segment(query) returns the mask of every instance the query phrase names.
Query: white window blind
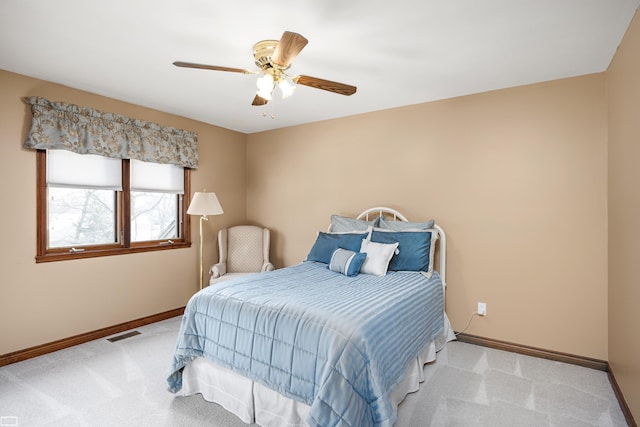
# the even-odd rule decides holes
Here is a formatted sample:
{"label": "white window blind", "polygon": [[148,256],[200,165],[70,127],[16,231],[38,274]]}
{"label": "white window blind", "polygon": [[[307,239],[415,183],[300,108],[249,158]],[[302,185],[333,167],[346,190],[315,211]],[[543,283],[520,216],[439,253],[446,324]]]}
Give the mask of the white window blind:
{"label": "white window blind", "polygon": [[131,166],[131,191],[144,192],[154,192],[178,194],[184,194],[184,168],[169,164],[159,164],[132,159],[130,164]]}
{"label": "white window blind", "polygon": [[79,154],[64,150],[47,150],[47,186],[52,187],[105,189],[104,190],[122,191],[121,175],[122,173],[122,160],[95,155],[84,154]]}

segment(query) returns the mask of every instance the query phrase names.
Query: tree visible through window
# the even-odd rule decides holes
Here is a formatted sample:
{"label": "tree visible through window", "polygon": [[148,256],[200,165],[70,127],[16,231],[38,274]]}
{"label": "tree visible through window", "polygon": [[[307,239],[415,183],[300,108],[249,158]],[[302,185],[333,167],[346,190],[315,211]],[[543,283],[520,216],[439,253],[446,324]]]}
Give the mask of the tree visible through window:
{"label": "tree visible through window", "polygon": [[167,239],[175,239],[179,237],[179,227],[178,219],[176,215],[178,211],[178,199],[172,194],[145,192],[131,192],[131,241],[138,241],[156,240]]}
{"label": "tree visible through window", "polygon": [[107,244],[117,243],[116,200],[116,192],[107,190],[59,188],[51,187],[48,190],[48,247],[52,248]]}

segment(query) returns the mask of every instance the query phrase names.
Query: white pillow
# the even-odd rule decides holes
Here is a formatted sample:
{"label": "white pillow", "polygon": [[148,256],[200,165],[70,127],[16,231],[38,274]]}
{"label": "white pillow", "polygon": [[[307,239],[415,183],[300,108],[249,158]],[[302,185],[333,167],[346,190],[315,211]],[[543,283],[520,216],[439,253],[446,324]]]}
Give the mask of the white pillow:
{"label": "white pillow", "polygon": [[366,239],[363,239],[360,250],[361,253],[366,253],[367,255],[365,260],[361,267],[360,271],[361,273],[370,274],[378,276],[385,276],[386,274],[389,263],[395,252],[399,244],[397,243],[387,244],[372,242]]}

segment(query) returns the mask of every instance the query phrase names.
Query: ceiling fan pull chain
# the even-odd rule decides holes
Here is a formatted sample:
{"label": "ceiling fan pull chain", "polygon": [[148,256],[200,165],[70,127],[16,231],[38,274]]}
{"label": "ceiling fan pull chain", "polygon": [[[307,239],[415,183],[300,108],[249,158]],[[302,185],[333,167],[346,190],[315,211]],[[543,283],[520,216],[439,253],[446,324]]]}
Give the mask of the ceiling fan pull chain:
{"label": "ceiling fan pull chain", "polygon": [[273,99],[271,103],[269,104],[271,109],[271,114],[270,116],[272,120],[276,118],[275,108],[277,103],[276,99],[274,96]]}

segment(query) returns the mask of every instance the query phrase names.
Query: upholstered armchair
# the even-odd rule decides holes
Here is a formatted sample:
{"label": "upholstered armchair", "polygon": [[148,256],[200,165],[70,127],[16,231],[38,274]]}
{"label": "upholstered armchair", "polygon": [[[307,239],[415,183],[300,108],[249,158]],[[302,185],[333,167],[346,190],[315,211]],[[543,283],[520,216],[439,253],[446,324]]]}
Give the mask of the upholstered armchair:
{"label": "upholstered armchair", "polygon": [[274,267],[269,260],[270,242],[270,230],[262,227],[247,225],[240,225],[222,229],[218,233],[219,262],[213,265],[210,269],[211,276],[210,285],[220,281],[244,275],[272,271]]}

